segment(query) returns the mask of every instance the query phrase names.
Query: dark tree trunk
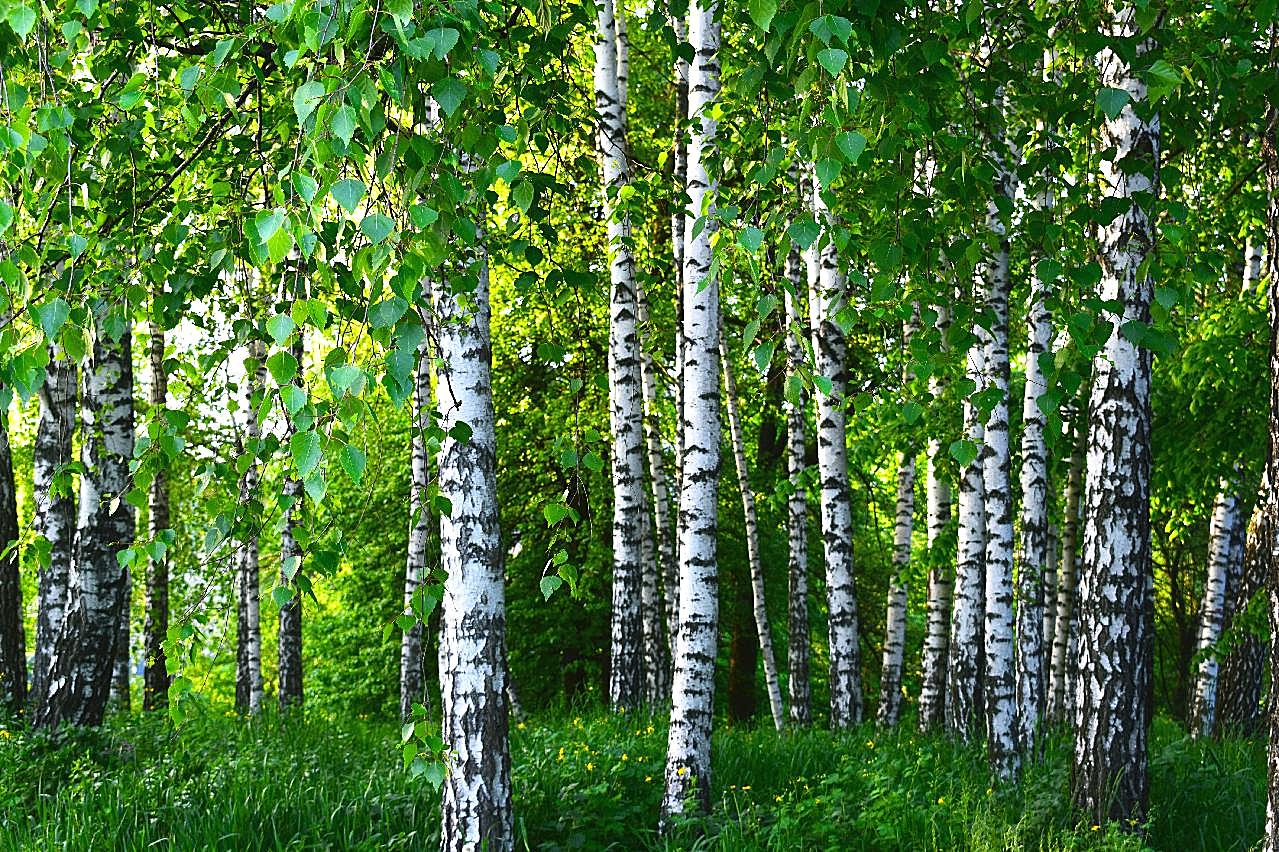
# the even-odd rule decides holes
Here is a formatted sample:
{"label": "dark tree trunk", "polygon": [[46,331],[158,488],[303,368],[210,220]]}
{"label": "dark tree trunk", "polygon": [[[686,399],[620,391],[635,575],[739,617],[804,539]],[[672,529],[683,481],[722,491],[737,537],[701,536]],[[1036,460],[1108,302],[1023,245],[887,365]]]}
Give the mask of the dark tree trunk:
{"label": "dark tree trunk", "polygon": [[[305,496],[302,481],[290,475],[285,481],[283,488],[285,499],[289,506],[281,539],[281,585],[292,583],[293,594],[279,610],[278,650],[279,703],[282,709],[301,705],[303,701],[302,616],[303,585],[306,578],[302,567],[303,553],[295,532],[301,524]],[[300,334],[293,346],[293,354],[299,364],[303,364],[304,346]],[[294,573],[291,581],[283,569],[289,565]]]}
{"label": "dark tree trunk", "polygon": [[27,680],[24,624],[22,600],[18,541],[17,499],[8,434],[8,418],[7,391],[0,386],[0,403],[6,403],[0,413],[0,707],[7,707],[15,714],[21,713],[25,705]]}
{"label": "dark tree trunk", "polygon": [[[147,711],[166,705],[169,680],[163,643],[167,635],[169,619],[169,576],[166,550],[162,559],[151,561],[146,579],[146,610],[144,628],[144,667],[143,706]],[[150,357],[151,385],[150,391],[151,417],[155,418],[167,408],[167,375],[164,364],[164,329],[157,320],[151,323]],[[149,495],[150,532],[153,539],[159,536],[170,526],[170,509],[167,473],[163,470],[157,472]]]}

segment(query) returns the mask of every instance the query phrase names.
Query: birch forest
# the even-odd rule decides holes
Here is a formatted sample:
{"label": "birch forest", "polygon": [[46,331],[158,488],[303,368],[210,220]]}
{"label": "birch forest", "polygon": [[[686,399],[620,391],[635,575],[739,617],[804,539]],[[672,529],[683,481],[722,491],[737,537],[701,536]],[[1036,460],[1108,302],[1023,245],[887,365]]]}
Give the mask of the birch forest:
{"label": "birch forest", "polygon": [[280,0],[0,0],[0,850],[999,850],[1279,850],[1279,3],[1274,0]]}

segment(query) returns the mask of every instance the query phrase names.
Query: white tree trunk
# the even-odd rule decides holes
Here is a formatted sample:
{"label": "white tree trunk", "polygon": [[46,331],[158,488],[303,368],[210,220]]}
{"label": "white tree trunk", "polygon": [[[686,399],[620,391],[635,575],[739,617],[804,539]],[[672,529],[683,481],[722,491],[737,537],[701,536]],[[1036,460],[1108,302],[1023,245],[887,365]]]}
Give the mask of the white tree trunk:
{"label": "white tree trunk", "polygon": [[719,283],[712,269],[711,232],[715,189],[706,165],[713,152],[716,124],[711,112],[719,92],[719,57],[720,31],[715,4],[697,0],[690,4],[690,41],[695,51],[689,79],[689,119],[692,125],[687,170],[688,217],[694,221],[706,215],[703,227],[688,229],[683,276],[683,423],[682,470],[679,511],[679,630],[673,674],[672,700],[661,824],[669,827],[671,815],[682,813],[691,797],[703,811],[710,807],[711,739],[718,611],[716,539],[720,428],[718,366]]}
{"label": "white tree trunk", "polygon": [[899,465],[894,530],[894,542],[892,558],[893,571],[888,591],[885,636],[882,665],[881,691],[876,723],[883,727],[894,727],[900,719],[902,699],[902,674],[906,634],[908,591],[906,575],[910,560],[914,510],[915,460],[912,453],[904,452]]}
{"label": "white tree trunk", "polygon": [[[675,61],[676,112],[674,117],[672,182],[675,195],[671,205],[671,237],[674,265],[673,274],[675,289],[674,383],[675,433],[673,486],[675,503],[673,523],[678,526],[678,503],[683,490],[684,438],[684,380],[683,371],[685,342],[683,318],[684,314],[685,271],[688,152],[685,129],[689,116],[689,85],[690,65],[680,54]],[[673,668],[679,631],[679,535],[677,529],[672,539],[672,575],[675,582],[665,586],[665,603],[671,659]],[[670,18],[677,45],[685,43],[688,36],[687,18],[683,15],[675,15]]]}
{"label": "white tree trunk", "polygon": [[1066,419],[1071,425],[1071,442],[1065,498],[1060,568],[1057,577],[1056,612],[1052,645],[1051,680],[1049,718],[1060,726],[1073,718],[1073,680],[1077,669],[1076,646],[1078,615],[1077,597],[1078,561],[1083,465],[1085,453],[1083,441],[1086,437],[1086,426],[1077,421],[1083,413],[1076,411],[1073,416],[1068,414]]}
{"label": "white tree trunk", "polygon": [[33,492],[35,496],[34,533],[49,542],[49,564],[40,569],[38,579],[36,632],[32,684],[32,699],[38,707],[48,694],[48,674],[56,640],[68,601],[76,516],[76,502],[70,482],[59,482],[56,474],[72,461],[72,445],[75,428],[77,385],[76,366],[52,348],[44,385],[39,394],[40,412],[33,452]]}
{"label": "white tree trunk", "polygon": [[[442,795],[442,849],[446,852],[475,852],[481,848],[502,852],[513,847],[509,743],[508,677],[503,567],[497,495],[495,421],[492,394],[488,258],[478,251],[464,274],[477,285],[461,302],[450,286],[438,286],[435,295],[439,360],[437,390],[440,426],[446,433],[438,458],[439,493],[451,502],[451,513],[440,517],[441,568],[445,576],[439,656],[442,720],[441,735],[452,756]],[[454,427],[461,422],[468,425],[472,434],[465,443],[454,437]]]}
{"label": "white tree trunk", "polygon": [[404,609],[413,619],[413,624],[402,634],[400,652],[400,713],[402,721],[411,721],[413,704],[424,699],[424,678],[423,643],[425,626],[414,613],[413,601],[427,576],[427,549],[431,526],[429,503],[430,474],[426,434],[431,424],[430,354],[425,341],[418,347],[411,425],[411,462],[409,535],[407,546],[404,591]]}
{"label": "white tree trunk", "polygon": [[[945,712],[947,729],[964,742],[980,737],[985,715],[982,697],[983,626],[985,617],[985,524],[983,464],[980,453],[984,438],[984,430],[980,410],[967,398],[963,404],[964,438],[979,448],[978,458],[961,467],[958,498],[957,564],[953,593],[954,602],[948,651],[948,680]],[[985,382],[985,362],[984,343],[980,336],[967,353],[966,376],[975,386],[975,392],[981,392]]]}
{"label": "white tree trunk", "polygon": [[595,92],[598,127],[596,140],[601,163],[603,204],[606,218],[610,275],[609,381],[612,446],[613,523],[612,528],[613,565],[610,670],[610,703],[615,710],[636,708],[643,700],[643,623],[641,617],[644,519],[647,512],[644,478],[643,417],[638,312],[630,238],[629,215],[618,206],[620,191],[629,184],[624,111],[619,90],[618,45],[613,0],[598,0],[595,52]]}
{"label": "white tree trunk", "polygon": [[1238,537],[1242,519],[1233,484],[1223,478],[1214,502],[1210,524],[1208,566],[1201,609],[1197,645],[1198,666],[1193,699],[1191,734],[1196,737],[1211,736],[1215,723],[1219,662],[1212,648],[1221,637],[1227,600],[1229,579],[1237,556],[1233,541]]}
{"label": "white tree trunk", "polygon": [[[293,594],[279,609],[277,640],[278,698],[281,711],[303,703],[302,608],[303,589],[299,581],[304,577],[303,564],[304,552],[295,531],[302,525],[305,495],[303,482],[291,471],[285,477],[282,489],[284,499],[288,506],[281,531],[279,585],[292,585]],[[303,366],[305,353],[303,335],[300,329],[292,346],[292,353],[298,364]],[[294,575],[291,581],[284,569],[290,565]],[[287,431],[291,437],[293,429],[291,425]]]}
{"label": "white tree trunk", "polygon": [[830,708],[830,726],[837,730],[861,723],[863,710],[860,670],[859,633],[852,546],[853,536],[851,494],[847,455],[846,414],[843,407],[846,393],[846,343],[843,331],[834,318],[846,302],[845,281],[833,241],[834,223],[816,178],[812,181],[813,213],[825,231],[822,239],[809,250],[809,304],[816,374],[831,381],[831,393],[816,391],[817,447],[822,538],[827,587]]}
{"label": "white tree trunk", "polygon": [[[1126,322],[1149,322],[1152,284],[1143,267],[1155,238],[1152,214],[1159,135],[1158,114],[1143,120],[1134,109],[1149,113],[1146,88],[1139,71],[1108,47],[1098,54],[1101,86],[1127,91],[1130,99],[1115,119],[1104,119],[1098,149],[1115,153],[1101,162],[1100,186],[1105,196],[1129,201],[1132,207],[1098,230],[1099,256],[1102,269],[1098,298],[1122,304],[1108,340],[1094,358],[1089,413],[1083,558],[1079,583],[1080,615],[1080,671],[1076,687],[1075,740],[1072,792],[1075,804],[1096,822],[1112,819],[1124,824],[1144,821],[1149,790],[1147,740],[1150,719],[1151,565],[1149,508],[1151,356],[1119,330]],[[1112,7],[1105,33],[1112,39],[1131,40],[1139,31],[1133,6]],[[1137,46],[1139,68],[1150,42]]]}
{"label": "white tree trunk", "polygon": [[[240,713],[257,714],[261,709],[263,699],[262,650],[260,615],[260,577],[259,539],[261,520],[251,509],[247,509],[244,521],[245,533],[238,549],[236,571],[237,609],[237,653],[236,708]],[[239,482],[240,506],[249,507],[260,505],[260,470],[256,460],[262,435],[256,411],[265,391],[265,346],[261,340],[252,340],[248,357],[257,365],[247,373],[248,392],[245,406],[244,438],[240,450],[254,459],[241,476]]]}
{"label": "white tree trunk", "polygon": [[[145,580],[144,664],[143,705],[146,710],[156,709],[166,703],[169,678],[163,644],[167,636],[169,620],[169,566],[167,553],[160,560],[150,560]],[[150,325],[149,363],[151,382],[149,397],[152,419],[159,417],[167,410],[168,379],[164,361],[165,339],[163,326],[154,319]],[[167,472],[162,470],[156,473],[148,493],[149,536],[155,540],[170,527],[170,505]]]}
{"label": "white tree trunk", "polygon": [[[927,504],[927,539],[929,554],[928,594],[926,612],[926,628],[922,657],[922,681],[919,708],[920,731],[926,732],[942,725],[945,718],[950,621],[954,584],[953,570],[947,563],[951,554],[941,551],[942,537],[951,520],[951,491],[949,483],[941,474],[942,443],[937,437],[930,437],[927,448],[926,500]],[[941,380],[935,373],[929,379],[929,389],[933,399],[939,399],[943,388]],[[939,307],[937,325],[944,339],[949,323],[948,311]]]}
{"label": "white tree trunk", "polygon": [[805,337],[800,300],[805,290],[803,266],[799,250],[793,246],[787,256],[786,275],[789,286],[785,293],[787,377],[788,385],[797,384],[795,399],[788,393],[784,403],[787,426],[786,460],[789,490],[787,502],[788,565],[788,696],[791,723],[803,726],[811,724],[810,652],[808,599],[807,488],[805,481],[806,459],[805,393],[798,382],[800,366],[805,358],[802,341]]}
{"label": "white tree trunk", "polygon": [[1046,305],[1047,285],[1037,274],[1032,277],[1027,317],[1028,340],[1023,401],[1020,485],[1022,499],[1020,550],[1017,563],[1016,650],[1018,749],[1024,757],[1035,754],[1037,733],[1046,708],[1045,635],[1051,635],[1044,602],[1045,589],[1049,574],[1056,574],[1049,553],[1048,453],[1045,438],[1046,416],[1037,403],[1046,389],[1046,381],[1038,359],[1048,351],[1052,331],[1050,314]]}
{"label": "white tree trunk", "polygon": [[132,506],[122,498],[131,485],[128,465],[134,450],[131,335],[127,326],[118,342],[100,334],[94,345],[92,360],[84,372],[82,475],[74,559],[71,565],[68,602],[49,663],[48,688],[32,719],[36,727],[54,727],[63,724],[92,727],[101,723],[109,694],[123,610],[127,605],[128,578],[116,555],[133,543],[134,521]]}
{"label": "white tree trunk", "polygon": [[730,428],[730,436],[744,515],[748,562],[751,580],[753,613],[762,661],[771,715],[776,729],[780,731],[784,726],[784,716],[778,671],[766,606],[763,567],[761,555],[755,496],[751,483],[747,463],[742,425],[736,395],[736,387],[728,350],[721,331],[719,349],[723,373],[725,406]]}

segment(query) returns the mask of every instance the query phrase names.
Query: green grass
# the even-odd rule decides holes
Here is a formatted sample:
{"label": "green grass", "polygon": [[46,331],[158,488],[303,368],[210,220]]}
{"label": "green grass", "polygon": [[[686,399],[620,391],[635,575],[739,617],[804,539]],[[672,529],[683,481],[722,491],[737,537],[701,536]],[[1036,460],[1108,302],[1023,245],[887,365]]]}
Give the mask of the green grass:
{"label": "green grass", "polygon": [[[1258,742],[1192,743],[1171,722],[1157,722],[1152,738],[1152,814],[1145,842],[1075,822],[1067,802],[1068,744],[1055,739],[1019,785],[991,788],[982,750],[908,732],[880,733],[868,726],[839,738],[819,729],[779,735],[769,729],[722,729],[715,741],[714,815],[680,826],[664,847],[653,832],[660,798],[665,735],[661,719],[596,717],[543,717],[512,728],[517,847],[523,849],[1031,849],[1249,849],[1260,836],[1264,815],[1264,751]],[[116,718],[103,730],[53,738],[14,731],[0,732],[0,849],[140,850],[145,849],[431,849],[438,843],[438,797],[430,787],[410,780],[400,767],[396,726],[321,719],[263,718],[250,723],[208,711],[176,731],[162,718]]]}

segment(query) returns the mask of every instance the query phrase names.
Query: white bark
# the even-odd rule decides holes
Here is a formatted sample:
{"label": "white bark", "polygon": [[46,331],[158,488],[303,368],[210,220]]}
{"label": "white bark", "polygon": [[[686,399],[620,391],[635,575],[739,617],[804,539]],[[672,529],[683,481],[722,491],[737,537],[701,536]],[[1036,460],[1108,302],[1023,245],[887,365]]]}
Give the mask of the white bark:
{"label": "white bark", "polygon": [[704,811],[710,807],[711,739],[718,611],[716,542],[720,428],[718,366],[719,295],[717,275],[712,274],[711,231],[715,188],[706,167],[712,153],[717,126],[711,110],[719,94],[719,57],[720,31],[715,4],[696,0],[690,6],[690,41],[695,51],[689,79],[689,118],[692,125],[687,166],[688,216],[692,222],[706,215],[704,228],[688,228],[683,276],[683,435],[679,523],[679,631],[673,675],[672,700],[661,824],[668,827],[671,816],[683,812],[691,796]]}
{"label": "white bark", "polygon": [[411,426],[411,469],[409,511],[409,535],[407,545],[404,591],[404,610],[413,620],[413,624],[402,634],[400,652],[400,713],[402,721],[411,721],[413,703],[422,702],[424,686],[423,643],[425,627],[413,610],[413,601],[427,576],[427,548],[431,526],[429,503],[430,476],[426,434],[430,426],[431,393],[429,352],[425,341],[418,347]]}
{"label": "white bark", "polygon": [[745,443],[736,394],[736,388],[728,350],[721,331],[719,349],[723,372],[725,406],[730,428],[730,437],[743,509],[748,561],[751,582],[753,613],[763,666],[771,715],[776,729],[780,731],[784,726],[784,716],[778,671],[766,608],[763,567],[761,555],[755,496],[751,483],[745,452]]}
{"label": "white bark", "polygon": [[1071,424],[1071,443],[1065,499],[1060,568],[1057,577],[1056,612],[1052,645],[1050,717],[1055,724],[1062,724],[1073,717],[1073,677],[1077,667],[1076,646],[1078,615],[1077,599],[1078,555],[1084,450],[1082,441],[1086,436],[1086,427],[1075,421],[1081,415],[1077,411],[1073,417],[1068,414],[1067,419]]}
{"label": "white bark", "polygon": [[1210,526],[1208,567],[1200,613],[1200,622],[1197,641],[1197,654],[1200,658],[1194,690],[1191,734],[1196,737],[1211,736],[1215,722],[1219,662],[1213,648],[1221,636],[1227,602],[1228,581],[1237,557],[1234,541],[1239,535],[1242,519],[1237,495],[1231,482],[1223,479],[1214,502]]}
{"label": "white bark", "polygon": [[[503,567],[497,496],[495,419],[492,395],[488,259],[479,251],[463,274],[476,283],[475,291],[460,298],[449,286],[438,286],[435,295],[439,357],[437,392],[440,426],[446,433],[437,462],[440,494],[451,502],[451,512],[440,517],[441,568],[446,578],[441,609],[440,669],[442,722],[441,735],[452,758],[442,797],[442,849],[446,852],[478,852],[480,848],[501,852],[514,846],[508,735],[509,720]],[[454,427],[461,422],[470,427],[470,440],[463,442],[454,437]]]}
{"label": "white bark", "polygon": [[1046,305],[1047,283],[1033,275],[1027,317],[1028,340],[1023,401],[1020,485],[1022,500],[1020,550],[1017,561],[1016,651],[1018,750],[1024,755],[1034,755],[1036,738],[1046,707],[1045,635],[1052,635],[1043,601],[1049,573],[1056,574],[1049,553],[1048,453],[1045,438],[1046,416],[1037,403],[1046,389],[1046,381],[1038,359],[1048,351],[1052,331],[1050,314]]}
{"label": "white bark", "polygon": [[618,44],[613,0],[597,0],[597,35],[595,47],[595,91],[598,126],[597,145],[601,163],[603,204],[606,218],[610,275],[609,385],[612,446],[613,523],[612,528],[613,566],[610,671],[610,702],[615,710],[638,707],[643,697],[643,623],[641,617],[641,576],[644,569],[642,546],[647,508],[644,482],[643,416],[638,312],[630,238],[629,215],[618,205],[621,190],[629,184],[624,109],[619,91]]}
{"label": "white bark", "polygon": [[899,722],[902,700],[902,677],[906,632],[908,588],[906,574],[910,562],[914,507],[915,461],[912,453],[904,452],[899,465],[892,560],[893,568],[887,599],[885,638],[882,665],[881,690],[877,719],[879,726],[894,727]]}
{"label": "white bark", "polygon": [[816,179],[812,180],[812,209],[825,234],[809,251],[809,294],[811,330],[816,374],[831,381],[831,393],[816,392],[817,443],[821,524],[827,588],[830,709],[830,726],[837,730],[861,723],[863,710],[860,671],[860,655],[852,544],[853,539],[851,493],[848,468],[845,400],[847,379],[845,362],[847,341],[835,318],[846,301],[845,285],[834,243],[834,222]]}
{"label": "white bark", "polygon": [[[919,706],[919,730],[926,732],[943,724],[945,717],[950,620],[954,585],[953,571],[946,563],[949,554],[940,553],[940,540],[951,520],[951,491],[949,483],[941,474],[942,442],[936,437],[930,437],[927,448],[926,500],[927,504],[927,538],[930,565],[926,614],[926,628],[922,657],[922,682]],[[949,315],[945,308],[939,308],[937,324],[944,341],[949,322]],[[934,373],[929,379],[929,390],[934,400],[941,396],[942,380]]]}
{"label": "white bark", "polygon": [[[1080,671],[1076,686],[1074,765],[1071,787],[1075,804],[1094,820],[1143,821],[1149,793],[1147,739],[1150,720],[1151,564],[1149,508],[1151,355],[1120,332],[1126,322],[1149,322],[1152,284],[1143,267],[1155,239],[1151,208],[1157,190],[1158,114],[1144,120],[1135,110],[1150,114],[1146,88],[1139,72],[1116,51],[1106,47],[1098,56],[1101,86],[1127,91],[1130,100],[1114,119],[1104,119],[1098,149],[1115,153],[1101,162],[1100,187],[1106,196],[1131,202],[1130,208],[1099,229],[1100,299],[1121,304],[1108,340],[1094,358],[1089,414],[1083,559],[1080,580]],[[1139,31],[1133,6],[1113,6],[1104,33],[1113,39],[1132,40]],[[1137,46],[1138,68],[1150,43]]]}
{"label": "white bark", "polygon": [[[801,385],[798,398],[793,400],[788,396],[784,403],[787,426],[786,460],[789,486],[787,502],[788,568],[788,697],[791,722],[797,725],[811,725],[811,708],[808,594],[807,489],[804,479],[806,446],[805,399]],[[787,258],[786,275],[790,286],[785,293],[787,378],[798,377],[799,366],[803,361],[801,313],[799,302],[804,289],[802,262],[798,249],[792,246]]]}
{"label": "white bark", "polygon": [[[261,710],[264,690],[261,659],[262,649],[260,614],[260,577],[259,538],[261,520],[249,512],[243,523],[246,531],[238,551],[236,573],[237,605],[237,656],[236,707],[239,712],[255,715]],[[245,377],[249,384],[245,407],[244,438],[241,450],[253,459],[239,479],[240,504],[247,507],[260,505],[260,469],[256,460],[262,435],[257,416],[257,408],[265,391],[266,369],[264,365],[265,346],[259,339],[250,342],[250,356],[258,365]]]}

